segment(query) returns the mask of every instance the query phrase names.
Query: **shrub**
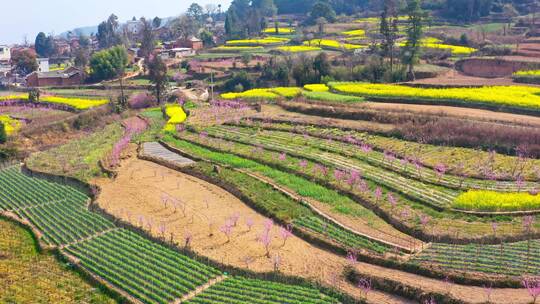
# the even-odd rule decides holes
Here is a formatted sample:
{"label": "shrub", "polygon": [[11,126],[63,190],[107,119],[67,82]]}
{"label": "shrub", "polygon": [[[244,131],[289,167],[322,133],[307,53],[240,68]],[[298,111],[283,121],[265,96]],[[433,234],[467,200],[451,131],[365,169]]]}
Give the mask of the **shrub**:
{"label": "shrub", "polygon": [[139,93],[136,93],[131,96],[128,102],[129,107],[133,109],[140,109],[147,108],[157,103],[157,101],[155,97],[147,92],[143,92]]}
{"label": "shrub", "polygon": [[5,126],[3,122],[0,122],[0,144],[2,144],[6,142],[7,140],[7,134]]}

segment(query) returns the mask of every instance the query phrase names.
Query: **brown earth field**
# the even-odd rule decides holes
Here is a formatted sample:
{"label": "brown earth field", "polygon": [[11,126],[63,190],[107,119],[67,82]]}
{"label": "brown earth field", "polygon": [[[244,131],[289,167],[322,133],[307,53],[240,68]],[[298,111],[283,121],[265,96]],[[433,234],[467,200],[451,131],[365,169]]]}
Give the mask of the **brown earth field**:
{"label": "brown earth field", "polygon": [[[264,247],[258,240],[267,219],[250,208],[231,194],[218,187],[198,179],[147,161],[131,158],[124,161],[118,171],[118,177],[114,180],[101,179],[95,181],[103,190],[98,200],[98,204],[112,214],[139,226],[142,218],[145,229],[149,230],[156,236],[173,237],[178,244],[184,245],[186,235],[192,235],[191,249],[202,255],[227,264],[257,271],[273,271],[273,259],[278,255],[281,259],[279,270],[286,274],[300,276],[335,286],[352,295],[359,297],[361,292],[350,284],[346,283],[340,275],[348,260],[316,247],[297,237],[293,236],[284,243],[278,227],[274,225],[271,231],[273,236],[270,252],[271,258],[266,257]],[[486,303],[486,296],[482,287],[471,287],[448,283],[404,272],[363,263],[356,263],[356,269],[362,274],[391,279],[425,290],[449,294],[468,303]],[[530,298],[524,289],[494,289],[490,303],[519,304],[530,303]],[[415,303],[399,297],[376,291],[368,294],[369,303]],[[229,240],[219,229],[235,215],[239,218]],[[176,210],[171,203],[164,204],[162,200],[163,195],[176,198],[185,209],[180,207]],[[253,220],[254,224],[250,231],[246,224],[247,219]],[[252,260],[246,265],[246,259]]]}

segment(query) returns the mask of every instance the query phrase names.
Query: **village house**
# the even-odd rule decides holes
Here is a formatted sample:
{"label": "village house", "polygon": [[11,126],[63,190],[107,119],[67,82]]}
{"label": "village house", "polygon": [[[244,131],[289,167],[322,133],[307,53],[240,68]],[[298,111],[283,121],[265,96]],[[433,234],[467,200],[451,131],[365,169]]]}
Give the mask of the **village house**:
{"label": "village house", "polygon": [[84,78],[84,74],[81,70],[74,67],[70,67],[64,70],[58,71],[41,72],[37,71],[30,74],[26,77],[26,83],[27,87],[33,87],[56,86],[67,86],[78,85],[82,84]]}
{"label": "village house", "polygon": [[174,48],[189,48],[194,50],[195,51],[203,49],[203,41],[195,37],[190,37],[192,38],[185,39],[181,38],[177,39],[174,45]]}

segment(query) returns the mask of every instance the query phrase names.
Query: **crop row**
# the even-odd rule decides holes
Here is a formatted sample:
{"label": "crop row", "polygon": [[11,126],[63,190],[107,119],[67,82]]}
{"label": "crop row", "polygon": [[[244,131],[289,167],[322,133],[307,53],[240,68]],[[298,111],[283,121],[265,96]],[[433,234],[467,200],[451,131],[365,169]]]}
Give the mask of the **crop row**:
{"label": "crop row", "polygon": [[330,222],[325,221],[318,217],[314,216],[307,216],[296,219],[294,222],[295,225],[302,227],[311,231],[325,236],[337,242],[342,245],[351,249],[368,248],[380,254],[385,253],[389,248],[372,241],[364,237],[342,228]]}
{"label": "crop row", "polygon": [[97,233],[114,227],[113,223],[98,215],[89,211],[83,206],[74,202],[67,201],[35,206],[29,208],[17,210],[16,213],[21,217],[29,220],[41,231],[46,242],[50,244],[63,245],[92,236]]}
{"label": "crop row", "polygon": [[69,247],[66,250],[80,260],[83,266],[91,270],[118,287],[125,290],[144,303],[168,303],[194,290],[199,286],[203,285],[211,279],[219,275],[219,271],[164,247],[153,243],[146,239],[136,234],[123,229],[117,229],[94,238]]}
{"label": "crop row", "polygon": [[67,198],[72,198],[81,202],[87,201],[88,197],[81,192],[70,187],[47,181],[43,179],[33,178],[26,175],[21,172],[20,167],[16,166],[0,171],[0,197],[0,210],[11,210],[49,202],[65,200]]}
{"label": "crop row", "polygon": [[[287,132],[287,128],[282,131],[265,129],[264,133],[259,131],[258,135],[262,137],[269,137],[277,139],[283,142],[293,143],[297,145],[306,145],[331,153],[335,153],[367,162],[372,165],[380,167],[394,172],[409,178],[420,180],[431,184],[454,188],[460,188],[464,190],[473,189],[483,189],[497,191],[514,192],[531,190],[537,187],[539,183],[531,183],[527,182],[519,183],[507,181],[498,181],[498,182],[453,175],[446,172],[441,172],[420,166],[416,166],[409,161],[405,162],[392,154],[388,154],[370,149],[369,151],[361,151],[358,140],[350,139],[358,143],[355,144],[334,140],[319,138],[310,134],[306,134],[302,136]],[[248,131],[254,132],[253,128]],[[314,132],[319,133],[320,129]],[[445,166],[444,170],[449,169]]]}
{"label": "crop row", "polygon": [[317,289],[262,281],[237,277],[232,277],[214,285],[185,303],[197,304],[201,303],[210,304],[214,303],[233,304],[247,303],[262,304],[277,304],[281,303],[300,304],[311,304],[340,303],[337,299],[321,294]]}
{"label": "crop row", "polygon": [[411,262],[436,265],[442,268],[459,271],[469,271],[500,274],[519,276],[525,274],[540,275],[540,240],[532,240],[520,242],[496,245],[485,245],[477,244],[459,245],[435,243],[414,258]]}
{"label": "crop row", "polygon": [[[384,158],[384,151],[394,156],[396,165],[390,167],[400,173],[417,162],[425,167],[421,175],[422,179],[426,174],[436,175],[434,168],[442,164],[449,170],[441,178],[437,177],[437,183],[453,187],[460,186],[467,189],[474,188],[501,191],[514,191],[518,188],[515,181],[489,180],[494,177],[491,173],[498,173],[508,176],[515,174],[514,170],[521,160],[517,157],[498,155],[491,160],[491,172],[478,168],[478,164],[485,163],[493,157],[490,153],[468,148],[423,144],[386,136],[373,134],[364,131],[352,130],[344,130],[336,127],[332,128],[306,124],[295,124],[283,122],[267,122],[263,121],[253,122],[246,120],[235,124],[260,129],[293,133],[343,143],[346,153],[355,152],[364,144]],[[530,168],[525,168],[522,174],[528,178],[536,177],[534,170],[537,164],[531,163]],[[538,183],[524,181],[521,190],[528,191],[536,188]],[[402,167],[404,159],[407,167]],[[418,175],[412,175],[413,178],[418,178]]]}
{"label": "crop row", "polygon": [[418,200],[433,206],[437,206],[442,208],[450,206],[459,193],[450,189],[446,189],[406,178],[396,173],[388,171],[361,161],[319,150],[313,147],[308,148],[304,145],[289,143],[284,139],[270,136],[266,137],[255,132],[224,127],[207,128],[207,132],[213,136],[229,140],[237,141],[244,144],[259,145],[271,150],[275,150],[315,160],[322,163],[347,172],[354,170],[362,174],[363,177],[383,186],[393,189],[403,194],[412,196]]}

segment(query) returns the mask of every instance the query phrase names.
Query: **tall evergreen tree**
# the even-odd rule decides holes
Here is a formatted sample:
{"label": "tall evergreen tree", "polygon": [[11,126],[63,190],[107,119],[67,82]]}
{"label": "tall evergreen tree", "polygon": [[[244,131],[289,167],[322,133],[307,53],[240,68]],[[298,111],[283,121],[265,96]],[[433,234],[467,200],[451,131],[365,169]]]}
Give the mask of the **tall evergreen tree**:
{"label": "tall evergreen tree", "polygon": [[393,73],[394,59],[394,51],[395,45],[397,38],[398,29],[397,25],[398,19],[398,15],[395,0],[384,0],[383,10],[381,15],[380,26],[380,32],[383,37],[381,45],[382,56],[390,59],[390,72]]}
{"label": "tall evergreen tree", "polygon": [[427,14],[421,8],[422,0],[407,0],[406,13],[408,15],[407,36],[407,40],[402,50],[402,58],[403,64],[407,65],[407,76],[409,80],[415,80],[414,67],[418,62],[421,50],[421,39],[423,35],[423,29],[424,23],[427,18]]}

